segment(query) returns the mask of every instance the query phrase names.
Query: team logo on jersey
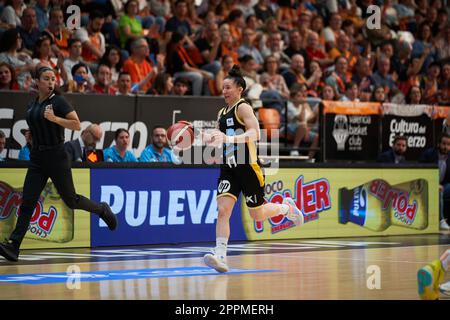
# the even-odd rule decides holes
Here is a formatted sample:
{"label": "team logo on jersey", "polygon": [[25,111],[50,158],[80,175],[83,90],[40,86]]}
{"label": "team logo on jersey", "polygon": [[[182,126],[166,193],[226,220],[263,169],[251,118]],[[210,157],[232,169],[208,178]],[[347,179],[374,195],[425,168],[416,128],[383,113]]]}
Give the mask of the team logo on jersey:
{"label": "team logo on jersey", "polygon": [[233,118],[228,118],[226,122],[227,122],[227,126],[233,126],[234,124]]}
{"label": "team logo on jersey", "polygon": [[227,180],[221,180],[218,187],[218,192],[219,194],[228,192],[230,190],[231,186],[230,182]]}
{"label": "team logo on jersey", "polygon": [[251,195],[253,196],[246,196],[246,203],[251,203],[255,204],[256,202],[256,195]]}

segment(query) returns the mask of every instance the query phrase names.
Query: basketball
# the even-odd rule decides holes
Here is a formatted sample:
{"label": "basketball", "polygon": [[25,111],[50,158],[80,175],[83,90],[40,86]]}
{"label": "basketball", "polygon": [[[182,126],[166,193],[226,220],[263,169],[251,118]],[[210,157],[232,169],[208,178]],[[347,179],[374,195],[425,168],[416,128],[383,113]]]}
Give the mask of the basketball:
{"label": "basketball", "polygon": [[194,140],[194,134],[193,125],[186,121],[179,121],[168,128],[167,133],[168,140],[170,144],[173,148],[181,150],[185,150],[190,148]]}

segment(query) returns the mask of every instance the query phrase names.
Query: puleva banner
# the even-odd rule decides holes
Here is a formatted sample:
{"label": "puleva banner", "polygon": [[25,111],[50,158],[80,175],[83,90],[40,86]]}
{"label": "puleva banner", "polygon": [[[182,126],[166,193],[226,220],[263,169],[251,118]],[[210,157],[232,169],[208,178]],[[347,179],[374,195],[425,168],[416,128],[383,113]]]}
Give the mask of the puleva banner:
{"label": "puleva banner", "polygon": [[[89,214],[82,211],[78,213],[68,207],[63,201],[51,180],[48,180],[46,185],[39,199],[35,210],[31,219],[29,228],[22,245],[22,249],[58,248],[73,247],[86,247],[90,245],[90,225]],[[26,169],[0,169],[0,239],[7,239],[15,227],[19,213],[19,209],[22,199],[22,189],[26,172]],[[77,192],[89,198],[89,169],[73,169],[73,177]]]}
{"label": "puleva banner", "polygon": [[[91,246],[131,245],[186,242],[215,241],[215,225],[217,217],[217,204],[216,199],[219,170],[215,168],[139,168],[137,169],[91,169],[91,191],[92,199],[109,203],[118,220],[118,227],[116,231],[110,232],[106,225],[96,216],[91,217]],[[232,232],[230,240],[245,240],[246,236],[242,227],[240,206],[236,204],[230,222]]]}
{"label": "puleva banner", "polygon": [[256,222],[251,219],[245,204],[242,204],[242,219],[248,240],[340,237],[430,233],[438,232],[438,185],[436,169],[324,169],[303,169],[281,169],[277,175],[267,177],[265,189],[266,202],[281,203],[285,196],[291,196],[305,215],[305,224],[297,227],[286,217],[280,215],[262,222]]}

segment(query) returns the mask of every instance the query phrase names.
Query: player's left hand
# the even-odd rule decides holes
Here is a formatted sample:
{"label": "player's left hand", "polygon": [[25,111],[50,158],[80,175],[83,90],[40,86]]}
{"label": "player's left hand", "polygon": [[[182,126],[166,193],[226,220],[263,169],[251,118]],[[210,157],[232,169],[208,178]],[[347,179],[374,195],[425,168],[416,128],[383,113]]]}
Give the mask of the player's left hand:
{"label": "player's left hand", "polygon": [[54,122],[56,121],[56,117],[54,113],[53,109],[51,105],[50,105],[48,106],[47,106],[44,112],[44,118],[52,122]]}

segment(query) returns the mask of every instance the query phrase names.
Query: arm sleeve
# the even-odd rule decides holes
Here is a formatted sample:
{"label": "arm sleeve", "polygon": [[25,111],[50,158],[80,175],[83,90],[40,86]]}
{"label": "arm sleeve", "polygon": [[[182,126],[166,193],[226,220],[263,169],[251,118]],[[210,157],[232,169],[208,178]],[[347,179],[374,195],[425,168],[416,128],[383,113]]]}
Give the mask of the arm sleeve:
{"label": "arm sleeve", "polygon": [[70,104],[69,104],[65,98],[61,96],[57,96],[57,97],[55,100],[55,104],[53,104],[53,108],[55,113],[55,115],[59,116],[64,117],[69,113],[75,110],[74,109]]}

